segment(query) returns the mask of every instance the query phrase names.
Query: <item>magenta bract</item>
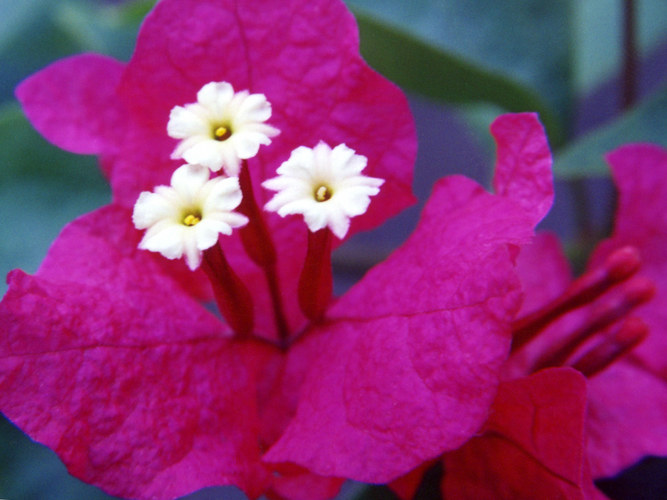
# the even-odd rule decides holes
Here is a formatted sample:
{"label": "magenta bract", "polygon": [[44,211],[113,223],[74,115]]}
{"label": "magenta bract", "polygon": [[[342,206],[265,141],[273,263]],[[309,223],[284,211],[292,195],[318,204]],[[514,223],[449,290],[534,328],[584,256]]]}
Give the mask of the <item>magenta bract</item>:
{"label": "magenta bract", "polygon": [[620,195],[612,237],[598,247],[592,259],[592,266],[615,249],[627,245],[638,247],[642,260],[641,274],[655,282],[657,290],[655,297],[635,313],[648,324],[650,332],[647,338],[624,359],[616,363],[590,381],[590,396],[589,453],[594,477],[610,476],[639,460],[645,455],[667,456],[667,328],[667,279],[667,221],[664,215],[667,211],[667,150],[651,144],[634,144],[621,147],[607,156]]}
{"label": "magenta bract", "polygon": [[0,307],[0,409],[31,436],[56,450],[72,473],[117,495],[141,498],[172,498],[212,484],[235,484],[253,498],[267,491],[290,497],[323,498],[334,495],[343,477],[382,483],[401,475],[419,464],[463,443],[483,424],[497,388],[498,373],[509,348],[510,323],[521,303],[521,289],[514,268],[516,249],[531,239],[533,228],[552,201],[548,146],[540,122],[531,114],[501,116],[493,130],[499,147],[496,187],[502,195],[492,195],[462,176],[439,181],[411,240],[325,311],[322,321],[311,325],[300,311],[297,298],[298,277],[305,257],[306,230],[300,218],[263,214],[278,255],[276,267],[291,338],[279,350],[265,277],[235,235],[222,243],[229,262],[251,292],[255,310],[254,335],[242,340],[203,304],[202,273],[188,274],[183,265],[137,249],[141,234],[131,226],[131,208],[141,191],[166,183],[177,164],[169,158],[175,144],[165,133],[169,109],[192,101],[199,87],[211,81],[229,81],[237,88],[265,94],[273,106],[271,122],[282,134],[247,163],[260,207],[271,195],[258,188],[296,146],[345,143],[368,158],[368,174],[386,180],[365,214],[354,219],[349,234],[378,225],[413,201],[410,188],[416,145],[414,127],[404,95],[360,59],[355,21],[341,2],[329,0],[290,1],[162,0],[144,22],[133,59],[126,65],[92,54],[59,61],[25,81],[16,92],[30,119],[49,140],[72,151],[99,154],[113,189],[114,203],[72,222],[55,242],[35,277],[16,271],[10,275],[10,288]]}
{"label": "magenta bract", "polygon": [[[587,450],[593,478],[612,476],[647,455],[667,455],[667,388],[666,379],[667,333],[664,312],[667,307],[667,297],[664,292],[667,267],[667,225],[663,216],[667,197],[667,151],[647,143],[623,146],[607,156],[620,194],[612,237],[600,244],[594,253],[588,268],[595,269],[615,250],[630,245],[638,250],[641,261],[640,274],[652,280],[658,289],[656,295],[633,313],[648,324],[650,335],[631,352],[588,380]],[[523,249],[518,261],[518,269],[526,295],[523,312],[533,310],[562,293],[571,281],[571,271],[556,238],[551,235],[539,235],[533,244]],[[594,310],[595,303],[561,319],[539,335],[532,344],[514,354],[508,375],[513,376],[522,371],[536,353],[563,337],[567,331],[586,320]]]}
{"label": "magenta bract", "polygon": [[605,497],[595,490],[586,462],[584,425],[586,404],[586,379],[573,369],[555,368],[502,384],[488,420],[481,435],[472,439],[460,449],[445,456],[444,465],[446,471],[442,485],[443,496],[448,499],[476,498],[481,499],[499,499],[558,498],[577,500]]}
{"label": "magenta bract", "polygon": [[[177,142],[166,135],[169,112],[175,106],[192,102],[201,86],[214,81],[229,81],[236,89],[265,94],[273,108],[270,124],[281,130],[279,138],[248,163],[260,207],[269,199],[272,193],[260,189],[260,181],[274,176],[277,168],[297,146],[314,147],[320,140],[333,145],[344,143],[369,159],[365,174],[385,179],[385,184],[366,214],[353,220],[349,235],[377,226],[412,203],[412,168],[416,152],[415,128],[406,100],[398,88],[370,69],[359,55],[357,25],[341,1],[267,0],[238,3],[227,0],[170,0],[159,3],[144,21],[132,60],[125,66],[109,58],[93,55],[75,56],[52,65],[22,82],[16,93],[33,125],[47,138],[59,146],[75,152],[100,154],[104,170],[110,178],[114,202],[132,208],[140,193],[168,183],[172,172],[181,164],[169,158]],[[280,278],[289,300],[284,304],[291,331],[299,331],[306,323],[295,300],[299,271],[305,254],[306,234],[298,217],[282,219],[272,213],[266,215],[278,253]],[[253,275],[255,268],[235,241],[227,243],[229,260],[236,261],[254,296],[264,306],[270,303],[264,280]],[[272,319],[259,316],[256,322],[267,337],[275,336]]]}

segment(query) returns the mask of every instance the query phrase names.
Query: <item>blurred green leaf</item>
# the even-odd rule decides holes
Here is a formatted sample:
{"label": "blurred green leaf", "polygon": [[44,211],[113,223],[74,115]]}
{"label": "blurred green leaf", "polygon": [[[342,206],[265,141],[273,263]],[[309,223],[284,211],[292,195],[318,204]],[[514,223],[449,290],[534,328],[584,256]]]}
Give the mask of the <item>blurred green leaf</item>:
{"label": "blurred green leaf", "polygon": [[[19,267],[29,272],[34,272],[44,256],[49,246],[65,224],[80,215],[96,208],[107,202],[110,198],[108,185],[101,174],[93,157],[69,154],[50,145],[31,127],[16,104],[0,107],[0,232],[3,236],[0,240],[0,273],[3,277],[13,268]],[[0,295],[4,294],[6,287],[4,280],[0,286]]]}
{"label": "blurred green leaf", "polygon": [[125,61],[129,58],[133,49],[140,21],[154,4],[154,0],[138,0],[116,4],[111,4],[86,0],[30,0],[0,2],[0,65],[4,75],[0,82],[0,102],[10,99],[16,86],[23,77],[40,69],[58,59],[72,54],[91,51],[103,53]]}
{"label": "blurred green leaf", "polygon": [[[571,58],[570,33],[570,0],[555,0],[548,2],[536,0],[513,0],[502,2],[491,0],[462,0],[458,1],[432,0],[382,0],[346,0],[357,12],[372,16],[379,23],[399,26],[409,35],[417,37],[426,44],[450,55],[481,71],[493,74],[524,88],[546,102],[551,112],[546,115],[558,114],[561,124],[567,123],[571,101],[570,62]],[[528,99],[524,108],[532,107],[546,118],[543,105],[535,109],[534,97]],[[494,80],[474,82],[465,81],[464,85],[494,85]],[[416,74],[415,78],[432,80],[431,67],[427,72]],[[410,59],[415,53],[404,51],[404,64],[410,64]],[[362,45],[366,43],[362,31]]]}
{"label": "blurred green leaf", "polygon": [[537,94],[528,88],[506,77],[474,65],[455,55],[441,50],[365,14],[357,11],[356,16],[360,31],[362,54],[371,66],[405,89],[416,92],[428,97],[451,103],[468,103],[481,101],[494,104],[512,112],[525,111],[538,111],[553,140],[558,143],[562,136],[561,131],[556,118]]}
{"label": "blurred green leaf", "polygon": [[633,142],[650,142],[667,147],[667,86],[643,101],[639,105],[607,125],[599,128],[583,137],[570,145],[556,156],[554,171],[557,177],[564,179],[607,176],[609,172],[603,157],[605,153],[609,152],[622,145]]}
{"label": "blurred green leaf", "polygon": [[20,431],[0,416],[0,438],[5,446],[0,447],[0,497],[9,499],[38,500],[82,499],[91,500],[112,500],[112,496],[107,495],[99,489],[81,482],[68,474],[65,467],[62,463],[50,449],[31,441]]}
{"label": "blurred green leaf", "polygon": [[120,4],[116,7],[116,12],[121,24],[129,27],[134,26],[139,26],[150,10],[154,7],[158,0],[135,0],[131,1],[127,1]]}

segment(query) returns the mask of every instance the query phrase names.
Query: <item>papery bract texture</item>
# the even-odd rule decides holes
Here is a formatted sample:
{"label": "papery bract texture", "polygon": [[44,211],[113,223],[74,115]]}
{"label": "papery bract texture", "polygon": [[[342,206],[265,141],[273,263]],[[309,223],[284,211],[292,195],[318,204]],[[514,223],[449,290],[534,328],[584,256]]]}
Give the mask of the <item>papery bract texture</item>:
{"label": "papery bract texture", "polygon": [[[452,177],[439,182],[422,215],[420,225],[408,242],[385,262],[377,266],[332,307],[327,316],[328,322],[292,348],[286,371],[298,380],[304,351],[318,353],[305,381],[295,418],[265,457],[270,462],[295,462],[319,474],[340,476],[373,482],[389,482],[438,454],[461,445],[484,422],[497,385],[498,373],[507,353],[511,321],[521,302],[514,269],[514,249],[529,242],[537,219],[532,206],[511,196],[493,196],[466,178]],[[542,156],[536,161],[521,161],[522,148],[498,147],[498,170],[512,167],[516,174],[542,185],[551,183],[551,171],[545,170]],[[522,142],[547,145],[543,130],[531,113],[500,117],[497,122],[514,121],[522,132]],[[539,206],[551,204],[551,190],[531,199]],[[511,139],[508,127],[495,134],[499,145]]]}
{"label": "papery bract texture", "polygon": [[509,197],[521,205],[533,218],[534,225],[540,222],[552,206],[554,193],[551,170],[552,160],[550,149],[537,115],[529,113],[521,113],[510,115],[502,115],[491,124],[491,131],[496,140],[498,150],[497,154],[498,160],[493,181],[494,190],[498,195]]}
{"label": "papery bract texture", "polygon": [[296,462],[320,474],[344,476],[371,482],[386,482],[444,451],[461,445],[484,421],[497,384],[498,371],[504,361],[509,339],[509,322],[520,303],[509,246],[525,244],[533,232],[529,215],[512,200],[489,194],[466,178],[454,177],[439,182],[423,214],[420,226],[407,243],[342,297],[328,314],[329,322],[291,351],[297,356],[301,349],[321,351],[305,383],[295,419],[265,458],[270,461]]}
{"label": "papery bract texture", "polygon": [[138,235],[131,227],[129,211],[112,205],[75,221],[64,230],[35,276],[16,271],[10,275],[10,288],[0,306],[0,407],[5,415],[39,441],[54,449],[63,459],[71,473],[114,494],[134,498],[166,498],[180,496],[206,485],[237,484],[257,496],[268,482],[267,472],[259,463],[256,374],[267,358],[278,354],[262,344],[229,341],[227,327],[195,301],[159,269],[152,255],[136,249]]}
{"label": "papery bract texture", "polygon": [[113,152],[121,140],[125,129],[125,111],[116,96],[116,89],[120,81],[125,65],[111,58],[95,54],[85,54],[64,59],[52,64],[42,71],[23,82],[17,89],[16,94],[28,118],[38,131],[57,146],[76,153],[85,154],[104,154]]}
{"label": "papery bract texture", "polygon": [[667,181],[667,149],[648,144],[633,144],[621,147],[607,156],[620,195],[612,237],[601,244],[596,250],[591,263],[592,268],[614,249],[627,245],[638,247],[642,261],[641,273],[655,282],[657,289],[655,297],[635,313],[649,325],[650,335],[625,358],[590,380],[590,445],[591,465],[594,477],[613,475],[647,455],[667,456]]}
{"label": "papery bract texture", "polygon": [[[230,82],[235,89],[264,94],[273,108],[269,124],[279,129],[281,134],[247,163],[260,207],[272,196],[260,187],[261,181],[275,176],[276,169],[299,146],[313,147],[321,141],[334,145],[343,143],[369,159],[366,174],[386,181],[366,213],[354,219],[346,238],[363,229],[375,227],[413,202],[411,186],[416,147],[414,124],[405,97],[398,88],[368,67],[359,54],[357,29],[353,17],[340,0],[258,0],[243,2],[232,0],[164,0],[158,3],[142,26],[132,60],[126,65],[98,56],[84,55],[58,62],[25,80],[16,93],[32,123],[49,139],[70,151],[102,154],[102,165],[110,179],[115,202],[132,208],[140,193],[167,184],[178,163],[170,158],[177,142],[165,133],[171,109],[194,101],[199,90],[209,82]],[[279,279],[285,290],[285,312],[291,332],[300,330],[306,323],[295,299],[299,273],[306,247],[306,233],[298,216],[283,219],[273,213],[266,217],[277,252]],[[236,239],[228,245],[227,256],[251,290],[258,308],[256,324],[264,337],[275,338],[277,334],[271,314],[271,303],[265,282]],[[75,111],[62,110],[61,101],[72,105]]]}
{"label": "papery bract texture", "polygon": [[604,497],[595,490],[585,460],[585,441],[584,424],[586,401],[586,383],[584,377],[573,369],[556,368],[539,372],[530,376],[501,384],[499,392],[481,436],[473,438],[460,449],[446,455],[444,461],[445,473],[442,485],[443,494],[446,499],[517,500],[540,498],[579,499]]}
{"label": "papery bract texture", "polygon": [[[210,484],[237,484],[253,497],[268,488],[287,496],[333,494],[341,476],[376,482],[389,481],[447,450],[458,447],[483,424],[496,390],[499,371],[509,348],[511,321],[520,305],[521,293],[514,266],[514,250],[532,238],[534,217],[510,197],[489,194],[471,180],[456,176],[438,183],[413,237],[387,261],[379,265],[329,310],[325,322],[303,333],[284,358],[277,350],[259,343],[228,340],[229,328],[199,305],[169,272],[165,272],[158,257],[136,249],[141,235],[132,229],[129,209],[113,205],[74,222],[61,234],[35,278],[16,273],[0,311],[4,324],[11,325],[4,338],[1,407],[31,435],[53,447],[63,457],[73,473],[116,494],[141,498],[174,496]],[[33,401],[43,401],[37,425],[33,425]],[[165,428],[171,433],[155,442],[155,431]],[[54,407],[59,409],[60,421],[49,417]],[[145,450],[135,451],[134,439],[144,444]],[[46,376],[55,386],[36,383]],[[88,392],[105,396],[91,401]],[[170,394],[181,395],[175,407]],[[61,377],[73,382],[58,387]],[[268,475],[274,465],[281,474]],[[266,465],[259,463],[264,449]]]}
{"label": "papery bract texture", "polygon": [[[657,293],[653,299],[634,313],[648,324],[650,332],[647,338],[630,353],[589,379],[588,428],[588,452],[592,475],[596,478],[614,475],[647,455],[667,455],[667,367],[665,360],[667,345],[667,297],[665,293],[667,270],[667,195],[667,151],[657,146],[638,144],[625,146],[608,155],[619,194],[619,203],[612,237],[600,244],[593,255],[588,267],[595,270],[613,250],[629,245],[638,249],[642,263],[641,274],[656,282]],[[540,235],[534,244],[523,248],[518,260],[518,269],[527,299],[520,314],[530,312],[563,292],[571,280],[572,273],[556,239],[552,236]],[[570,328],[584,320],[591,309],[584,308],[560,320],[543,332],[524,349],[516,353],[506,376],[516,376],[535,354],[563,336]]]}

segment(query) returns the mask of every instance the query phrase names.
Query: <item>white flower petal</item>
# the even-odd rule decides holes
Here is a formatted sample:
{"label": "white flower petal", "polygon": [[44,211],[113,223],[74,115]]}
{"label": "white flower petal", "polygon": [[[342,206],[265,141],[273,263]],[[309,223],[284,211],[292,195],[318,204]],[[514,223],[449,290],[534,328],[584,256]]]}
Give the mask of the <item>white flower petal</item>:
{"label": "white flower petal", "polygon": [[171,110],[169,120],[167,127],[167,132],[170,137],[181,139],[196,136],[202,136],[206,137],[210,132],[210,125],[204,116],[197,112],[197,108],[193,106],[183,107],[177,106]]}
{"label": "white flower petal", "polygon": [[202,251],[198,248],[196,235],[196,231],[184,231],[183,246],[186,263],[190,270],[194,271],[199,267],[202,257]]}
{"label": "white flower petal", "polygon": [[140,243],[138,248],[160,253],[168,259],[172,259],[181,258],[183,251],[183,247],[184,227],[171,221],[162,221],[149,228]]}
{"label": "white flower petal", "polygon": [[216,171],[220,170],[222,163],[224,150],[220,146],[221,143],[215,141],[199,140],[189,148],[183,151],[182,158],[187,162],[191,164],[197,164],[202,165],[208,168],[212,171]]}
{"label": "white flower petal", "polygon": [[370,203],[370,197],[379,193],[379,188],[385,180],[365,176],[361,174],[367,163],[367,159],[343,144],[339,145],[332,149],[325,142],[320,142],[313,149],[302,146],[293,150],[288,159],[277,170],[278,176],[263,182],[262,186],[277,193],[264,205],[266,210],[277,212],[281,216],[301,213],[310,231],[315,231],[327,227],[340,239],[344,238],[350,228],[350,218],[365,213]]}
{"label": "white flower petal", "polygon": [[160,220],[172,218],[176,217],[173,206],[166,198],[155,193],[142,192],[134,207],[132,218],[134,224],[137,229],[145,229],[155,224]]}
{"label": "white flower petal", "polygon": [[[228,176],[238,176],[241,161],[254,157],[258,152],[261,145],[271,144],[271,138],[280,133],[277,129],[265,123],[271,117],[271,106],[263,94],[251,94],[246,90],[235,93],[233,88],[228,82],[210,82],[202,87],[197,94],[197,102],[173,108],[170,115],[167,131],[171,137],[181,140],[172,153],[172,158],[183,158],[189,163],[197,163],[216,171],[223,168]],[[225,127],[231,134],[222,140],[214,135],[218,127]]]}
{"label": "white flower petal", "polygon": [[172,175],[171,180],[171,184],[175,191],[185,200],[192,203],[209,180],[210,173],[208,169],[202,165],[192,164],[188,164],[176,169]]}
{"label": "white flower petal", "polygon": [[197,94],[197,102],[205,108],[214,111],[215,114],[218,114],[226,108],[227,108],[234,97],[234,91],[232,85],[226,82],[210,82],[202,87]]}
{"label": "white flower petal", "polygon": [[197,248],[202,251],[214,246],[218,240],[220,233],[227,234],[231,234],[231,228],[220,224],[216,221],[211,220],[207,218],[208,219],[202,219],[202,221],[188,229],[195,232],[195,243]]}
{"label": "white flower petal", "polygon": [[232,211],[240,204],[242,196],[237,178],[218,177],[209,180],[210,171],[203,166],[186,164],[178,168],[172,176],[171,186],[158,186],[153,193],[147,192],[141,193],[134,208],[133,221],[137,229],[148,229],[138,247],[160,253],[167,258],[172,259],[184,257],[188,266],[194,270],[200,265],[203,251],[216,244],[220,233],[230,235],[233,228],[242,226],[248,222],[247,217]]}

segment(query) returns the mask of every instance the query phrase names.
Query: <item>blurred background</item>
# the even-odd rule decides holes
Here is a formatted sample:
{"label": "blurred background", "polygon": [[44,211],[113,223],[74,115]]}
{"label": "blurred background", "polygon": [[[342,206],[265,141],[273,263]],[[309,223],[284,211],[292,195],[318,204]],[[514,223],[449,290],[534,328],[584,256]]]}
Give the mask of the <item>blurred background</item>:
{"label": "blurred background", "polygon": [[[335,253],[336,288],[340,293],[408,236],[436,178],[459,172],[489,186],[496,151],[487,128],[494,117],[506,111],[538,111],[547,129],[555,157],[556,204],[541,227],[555,231],[564,239],[575,267],[581,268],[592,245],[607,233],[613,212],[614,194],[602,155],[623,143],[642,141],[667,145],[667,2],[659,0],[347,0],[359,21],[362,53],[373,67],[403,87],[409,96],[417,125],[419,148],[414,188],[420,202],[376,231],[354,237]],[[65,223],[110,201],[110,192],[92,157],[70,155],[49,145],[25,120],[12,93],[22,79],[60,57],[83,52],[101,52],[125,61],[130,58],[139,24],[155,0],[0,0],[0,275],[17,268],[33,273]],[[31,441],[4,419],[0,421],[0,499],[100,499],[112,497],[71,477],[51,451]],[[667,461],[650,457],[620,476],[597,483],[613,499],[667,499]],[[349,484],[340,498],[392,498],[386,489]],[[186,497],[191,499],[244,498],[234,489],[211,488]],[[419,498],[431,498],[426,484]],[[4,280],[0,284],[0,296],[7,290]]]}

